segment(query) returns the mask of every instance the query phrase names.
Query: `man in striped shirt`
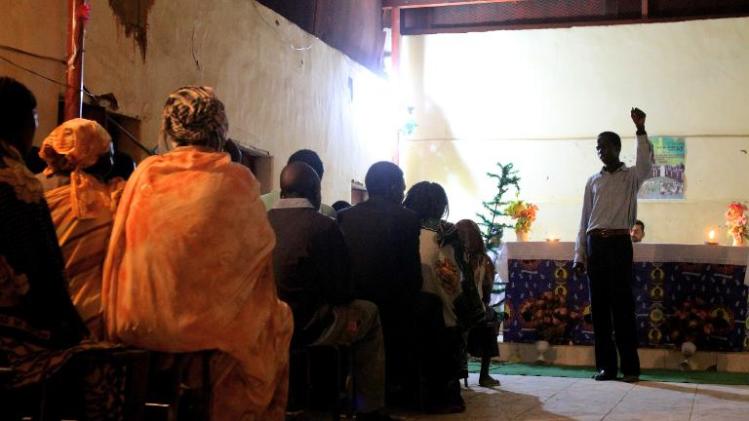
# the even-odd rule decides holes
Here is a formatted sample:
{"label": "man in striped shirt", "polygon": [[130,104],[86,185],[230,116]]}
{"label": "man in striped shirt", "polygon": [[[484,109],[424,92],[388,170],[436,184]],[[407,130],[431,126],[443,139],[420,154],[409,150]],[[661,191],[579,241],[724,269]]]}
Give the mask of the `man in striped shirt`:
{"label": "man in striped shirt", "polygon": [[618,372],[617,348],[625,381],[634,382],[639,380],[640,366],[637,351],[637,336],[634,299],[631,290],[633,254],[629,230],[635,223],[637,216],[637,193],[644,181],[651,177],[653,153],[645,128],[646,113],[634,107],[630,113],[637,130],[637,152],[635,167],[628,167],[619,160],[621,140],[615,132],[602,132],[597,139],[597,154],[604,165],[601,171],[591,176],[586,185],[580,227],[575,250],[574,267],[579,275],[587,270],[590,281],[591,304],[595,338],[596,380],[615,380]]}

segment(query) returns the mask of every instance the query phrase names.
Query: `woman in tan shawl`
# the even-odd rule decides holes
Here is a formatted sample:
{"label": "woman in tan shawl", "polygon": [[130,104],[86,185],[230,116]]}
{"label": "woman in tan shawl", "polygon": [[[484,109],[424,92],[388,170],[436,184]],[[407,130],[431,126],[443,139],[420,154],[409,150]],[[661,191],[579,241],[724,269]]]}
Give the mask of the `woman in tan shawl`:
{"label": "woman in tan shawl", "polygon": [[52,131],[42,144],[39,155],[47,164],[47,168],[38,176],[45,190],[45,198],[50,209],[59,244],[64,256],[69,292],[75,306],[94,338],[103,338],[104,334],[101,319],[101,303],[100,298],[102,269],[109,242],[118,197],[124,187],[124,180],[116,179],[107,185],[102,178],[112,169],[112,144],[110,136],[103,127],[94,121],[79,118],[67,121]]}
{"label": "woman in tan shawl", "polygon": [[247,168],[231,162],[229,155],[222,152],[228,126],[223,106],[209,87],[184,87],[169,95],[163,114],[161,146],[170,152],[144,160],[132,175],[123,193],[116,217],[104,270],[102,298],[107,330],[112,339],[149,349],[167,352],[188,352],[210,349],[221,351],[211,364],[213,393],[212,415],[215,420],[279,420],[284,418],[288,381],[288,349],[293,326],[290,309],[278,299],[272,274],[271,257],[275,239],[259,195],[259,184]]}

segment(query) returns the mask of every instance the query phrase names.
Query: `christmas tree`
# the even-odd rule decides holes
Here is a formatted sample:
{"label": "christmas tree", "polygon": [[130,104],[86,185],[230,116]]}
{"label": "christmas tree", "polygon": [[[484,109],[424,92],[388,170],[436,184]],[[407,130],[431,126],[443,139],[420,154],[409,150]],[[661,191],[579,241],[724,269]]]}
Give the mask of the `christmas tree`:
{"label": "christmas tree", "polygon": [[[496,194],[491,200],[482,202],[484,209],[484,214],[477,214],[480,221],[479,225],[484,228],[482,235],[488,250],[494,250],[497,254],[502,240],[504,228],[514,228],[515,224],[508,223],[509,218],[505,212],[506,207],[510,202],[503,199],[513,186],[517,196],[520,190],[519,185],[520,178],[512,163],[504,165],[498,161],[497,166],[499,170],[497,173],[487,172],[487,176],[496,180]],[[509,316],[504,311],[506,280],[500,279],[499,274],[496,274],[492,291],[492,306],[495,310],[498,323],[504,320]]]}
{"label": "christmas tree", "polygon": [[514,224],[507,223],[507,216],[504,211],[506,206],[509,202],[503,199],[505,195],[509,191],[511,187],[514,187],[517,195],[520,189],[519,184],[520,178],[514,168],[512,162],[505,165],[497,161],[498,173],[487,172],[487,176],[496,180],[497,191],[495,195],[491,200],[482,202],[484,209],[484,214],[476,214],[480,220],[479,225],[483,227],[484,231],[482,233],[487,249],[493,249],[498,248],[502,240],[504,228],[513,228]]}

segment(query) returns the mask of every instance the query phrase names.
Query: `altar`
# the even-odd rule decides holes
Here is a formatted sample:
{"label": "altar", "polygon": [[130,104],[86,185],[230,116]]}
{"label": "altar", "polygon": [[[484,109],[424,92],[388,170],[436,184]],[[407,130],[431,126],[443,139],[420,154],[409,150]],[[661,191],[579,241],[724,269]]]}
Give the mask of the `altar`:
{"label": "altar", "polygon": [[[749,248],[703,245],[650,244],[634,244],[633,288],[640,348],[672,348],[686,341],[694,342],[702,350],[737,352],[749,350],[747,307]],[[509,242],[504,244],[499,256],[498,275],[506,282],[505,311],[508,315],[504,323],[503,334],[505,342],[533,342],[544,339],[556,344],[575,345],[593,345],[588,282],[587,275],[578,276],[572,269],[574,242]]]}

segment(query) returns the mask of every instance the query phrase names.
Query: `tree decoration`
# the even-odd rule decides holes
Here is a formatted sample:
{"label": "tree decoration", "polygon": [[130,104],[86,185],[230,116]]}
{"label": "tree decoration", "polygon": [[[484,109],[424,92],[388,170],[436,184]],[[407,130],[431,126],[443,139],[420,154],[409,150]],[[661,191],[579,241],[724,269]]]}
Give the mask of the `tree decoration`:
{"label": "tree decoration", "polygon": [[519,194],[519,184],[520,178],[517,174],[517,170],[513,168],[513,163],[502,164],[498,161],[497,166],[499,170],[497,173],[487,172],[487,176],[496,180],[496,186],[497,190],[495,195],[491,200],[482,202],[484,209],[484,214],[477,214],[480,221],[479,224],[485,230],[481,232],[488,250],[498,248],[501,243],[503,236],[503,230],[506,228],[514,228],[514,224],[507,223],[508,216],[505,211],[506,205],[511,203],[504,200],[504,196],[509,192],[510,188],[514,187],[516,194]]}

